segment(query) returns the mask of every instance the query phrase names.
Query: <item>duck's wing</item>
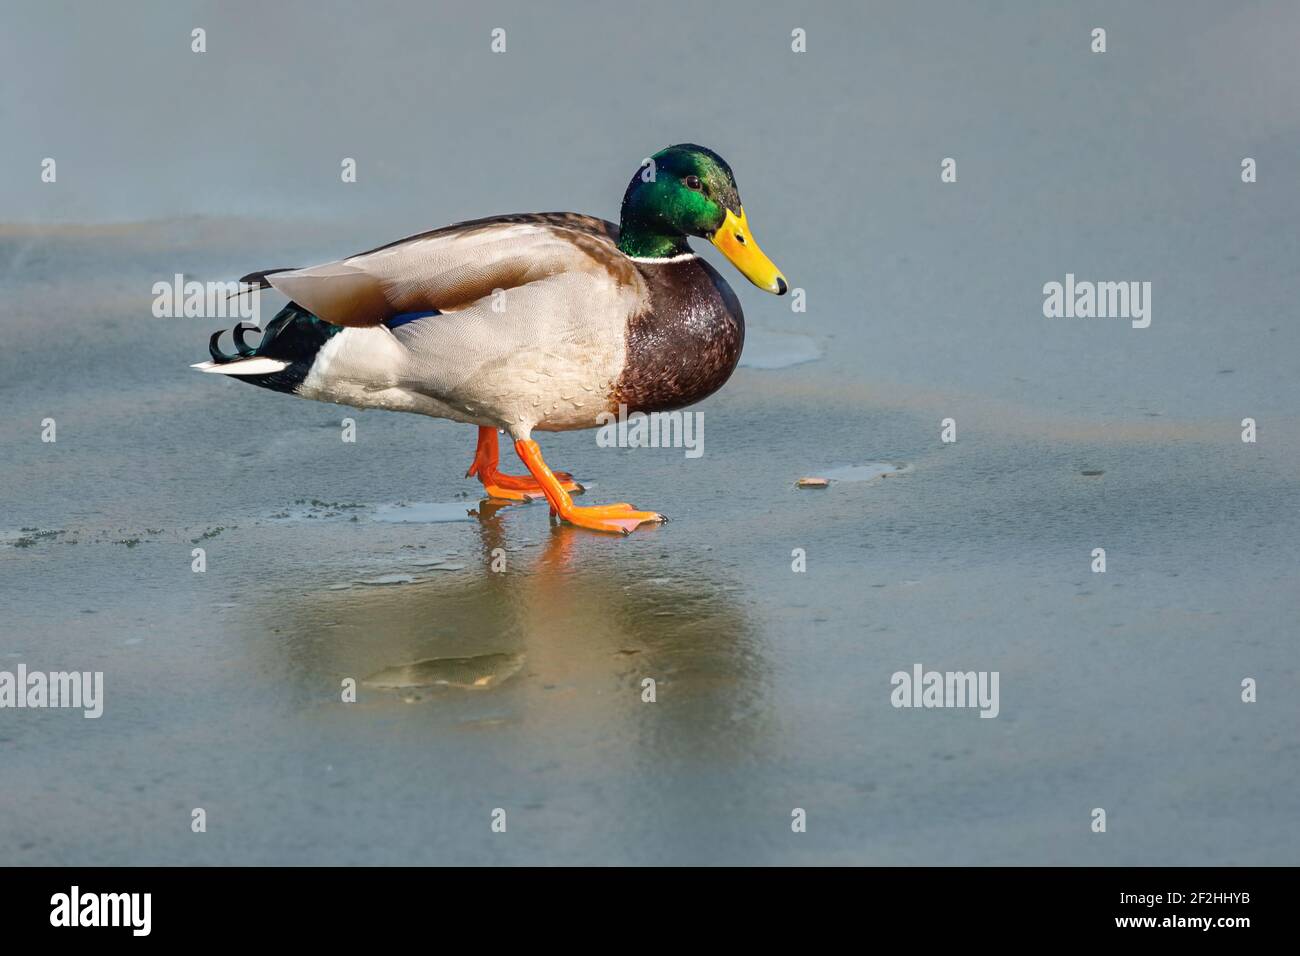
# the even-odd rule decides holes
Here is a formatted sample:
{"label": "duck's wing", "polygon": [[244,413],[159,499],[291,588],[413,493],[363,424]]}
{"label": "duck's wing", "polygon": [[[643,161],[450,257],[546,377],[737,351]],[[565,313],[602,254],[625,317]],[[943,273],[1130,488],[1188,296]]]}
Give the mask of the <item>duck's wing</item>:
{"label": "duck's wing", "polygon": [[509,291],[559,274],[585,274],[621,286],[640,284],[634,265],[616,249],[617,227],[600,219],[569,213],[543,213],[497,217],[461,223],[412,237],[347,258],[307,268],[256,273],[246,279],[277,289],[323,320],[337,325],[366,327],[383,324],[398,315],[435,311],[444,313],[460,311],[500,290]]}

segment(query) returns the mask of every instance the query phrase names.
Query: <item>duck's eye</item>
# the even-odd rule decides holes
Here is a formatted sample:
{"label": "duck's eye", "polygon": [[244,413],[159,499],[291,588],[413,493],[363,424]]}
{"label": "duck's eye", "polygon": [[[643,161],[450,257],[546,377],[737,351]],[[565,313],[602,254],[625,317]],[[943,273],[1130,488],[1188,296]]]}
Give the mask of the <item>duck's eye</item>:
{"label": "duck's eye", "polygon": [[688,175],[684,181],[688,188],[698,191],[702,190],[702,184],[700,178],[694,175]]}

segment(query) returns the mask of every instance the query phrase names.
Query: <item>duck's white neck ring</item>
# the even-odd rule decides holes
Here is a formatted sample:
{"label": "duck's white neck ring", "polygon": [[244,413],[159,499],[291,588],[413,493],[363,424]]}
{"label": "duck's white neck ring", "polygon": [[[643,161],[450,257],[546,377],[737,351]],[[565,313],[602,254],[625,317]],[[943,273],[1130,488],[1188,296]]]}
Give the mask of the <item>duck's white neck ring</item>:
{"label": "duck's white neck ring", "polygon": [[629,258],[634,262],[645,264],[665,264],[681,262],[692,260],[698,258],[693,252],[688,252],[669,257],[646,257],[630,256]]}

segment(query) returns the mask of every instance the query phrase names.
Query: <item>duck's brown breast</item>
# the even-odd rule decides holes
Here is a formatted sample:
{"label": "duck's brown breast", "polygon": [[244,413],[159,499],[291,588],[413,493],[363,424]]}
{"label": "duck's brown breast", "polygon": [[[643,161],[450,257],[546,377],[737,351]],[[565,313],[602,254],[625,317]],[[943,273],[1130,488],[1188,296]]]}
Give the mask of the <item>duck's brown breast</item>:
{"label": "duck's brown breast", "polygon": [[626,364],[611,394],[611,411],[625,405],[629,412],[667,411],[693,404],[713,393],[729,379],[740,358],[744,337],[744,320],[739,300],[721,275],[703,259],[693,258],[656,263],[636,262],[649,290],[647,308],[629,319],[626,332]]}

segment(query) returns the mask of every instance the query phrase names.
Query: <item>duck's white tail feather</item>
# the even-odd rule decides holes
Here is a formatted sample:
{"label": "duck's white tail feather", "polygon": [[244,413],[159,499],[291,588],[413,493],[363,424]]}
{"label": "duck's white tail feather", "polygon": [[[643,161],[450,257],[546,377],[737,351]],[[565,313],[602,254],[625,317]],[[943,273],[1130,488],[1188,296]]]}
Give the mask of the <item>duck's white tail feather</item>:
{"label": "duck's white tail feather", "polygon": [[193,364],[191,367],[204,372],[238,376],[243,375],[261,375],[270,374],[281,371],[289,367],[290,363],[286,361],[262,357],[251,357],[253,358],[239,359],[221,364],[211,361]]}

